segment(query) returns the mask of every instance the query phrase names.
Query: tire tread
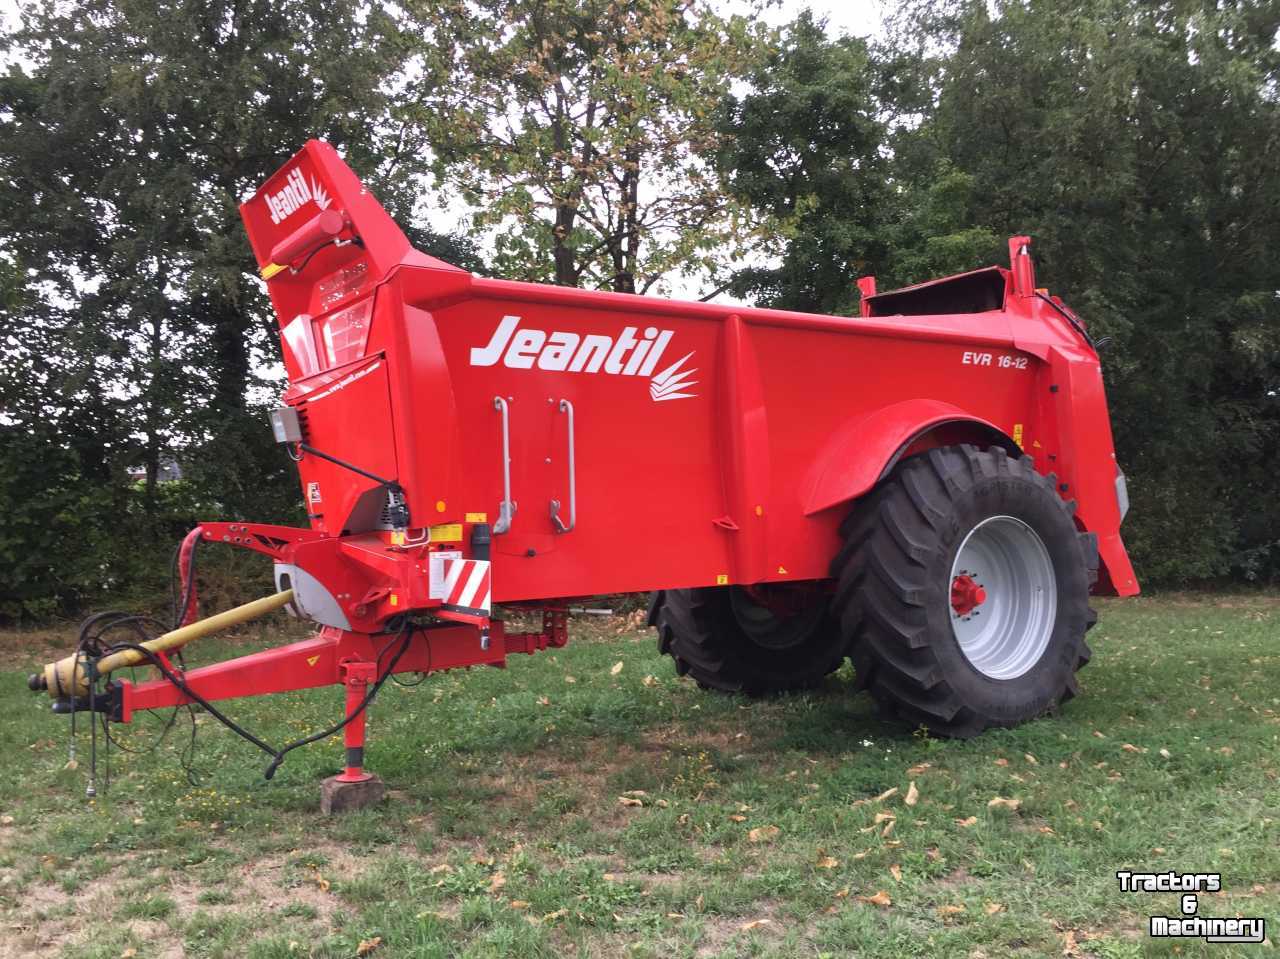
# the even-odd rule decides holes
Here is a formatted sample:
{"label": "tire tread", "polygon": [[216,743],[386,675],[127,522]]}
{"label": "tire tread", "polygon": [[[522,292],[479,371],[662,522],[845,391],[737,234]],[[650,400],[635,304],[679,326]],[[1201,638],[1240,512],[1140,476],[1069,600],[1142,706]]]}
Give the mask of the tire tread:
{"label": "tire tread", "polygon": [[[952,514],[955,501],[979,484],[1013,475],[1051,491],[1069,522],[1076,506],[1058,497],[1056,477],[1039,475],[1028,456],[1013,458],[1001,447],[982,450],[970,445],[936,448],[901,462],[872,495],[861,502],[841,526],[845,541],[830,570],[837,584],[833,603],[853,661],[859,687],[868,689],[885,711],[926,726],[931,733],[965,739],[991,726],[1010,723],[979,713],[961,699],[933,650],[925,619],[929,590],[925,562]],[[1052,696],[1051,709],[1078,692],[1075,674],[1067,674]],[[1081,542],[1082,553],[1096,579],[1097,545]],[[1082,612],[1066,608],[1059,615],[1082,615],[1087,630],[1097,619],[1085,601]],[[1089,661],[1090,648],[1080,641],[1077,669]]]}

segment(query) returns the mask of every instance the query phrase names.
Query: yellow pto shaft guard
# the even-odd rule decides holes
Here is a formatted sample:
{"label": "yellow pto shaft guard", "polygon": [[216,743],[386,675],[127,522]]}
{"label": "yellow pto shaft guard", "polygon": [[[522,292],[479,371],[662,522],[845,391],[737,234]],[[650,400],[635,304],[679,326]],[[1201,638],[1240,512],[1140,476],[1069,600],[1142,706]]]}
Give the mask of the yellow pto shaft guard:
{"label": "yellow pto shaft guard", "polygon": [[[205,618],[165,633],[140,645],[153,653],[177,649],[196,639],[224,629],[254,620],[289,603],[293,597],[293,590],[286,590]],[[43,685],[52,699],[81,698],[88,696],[90,684],[86,669],[88,662],[82,654],[77,653],[46,665],[43,670]],[[147,662],[146,655],[134,649],[126,649],[103,657],[96,664],[95,675],[105,675],[115,670]]]}

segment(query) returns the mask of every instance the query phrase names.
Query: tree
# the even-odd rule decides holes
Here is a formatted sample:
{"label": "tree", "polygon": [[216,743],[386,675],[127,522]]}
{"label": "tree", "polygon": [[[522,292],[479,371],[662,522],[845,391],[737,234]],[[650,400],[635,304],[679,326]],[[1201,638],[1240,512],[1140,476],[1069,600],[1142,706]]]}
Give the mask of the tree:
{"label": "tree", "polygon": [[857,301],[855,277],[880,270],[886,262],[886,228],[896,209],[888,178],[888,158],[883,150],[889,132],[876,97],[876,70],[864,41],[856,38],[827,39],[825,24],[805,12],[785,30],[779,46],[748,75],[744,93],[725,97],[718,119],[720,142],[717,165],[728,189],[766,217],[770,230],[784,241],[777,266],[751,266],[737,272],[731,288],[737,296],[757,298],[768,306],[817,312],[849,312]]}
{"label": "tree", "polygon": [[1124,530],[1141,576],[1155,584],[1280,575],[1280,246],[1280,181],[1273,169],[1280,138],[1280,53],[1274,45],[1280,8],[1263,2],[1142,4],[1127,0],[934,0],[905,7],[885,43],[870,51],[857,40],[830,40],[805,16],[787,29],[781,49],[752,75],[747,93],[727,103],[720,168],[733,190],[781,228],[786,244],[778,267],[741,271],[738,288],[775,305],[839,312],[853,309],[853,276],[874,271],[882,289],[1003,261],[1003,238],[1023,232],[1034,236],[1039,275],[1085,316],[1094,335],[1112,340],[1103,354],[1119,457],[1129,474],[1133,510]]}
{"label": "tree", "polygon": [[873,50],[864,39],[849,37],[830,38],[825,24],[806,12],[785,28],[778,48],[750,74],[743,94],[726,98],[720,116],[719,170],[729,190],[765,217],[780,249],[773,264],[740,268],[731,284],[734,293],[774,307],[826,313],[850,313],[858,307],[857,276],[876,275],[881,288],[891,288],[986,264],[1001,251],[1000,237],[971,219],[973,179],[940,155],[928,156],[916,146],[920,119],[933,105],[935,74],[928,60],[909,48],[905,53],[888,44]]}
{"label": "tree", "polygon": [[943,156],[973,181],[967,218],[1001,236],[1025,231],[1036,238],[1040,273],[1085,316],[1094,335],[1114,338],[1104,358],[1120,460],[1130,473],[1134,511],[1125,529],[1140,572],[1159,582],[1184,582],[1227,574],[1260,575],[1280,573],[1280,518],[1275,477],[1280,466],[1280,251],[1270,238],[1280,234],[1280,182],[1273,170],[1280,139],[1280,104],[1275,95],[1280,55],[1274,46],[1280,8],[1267,3],[1147,5],[1114,0],[1078,0],[1069,4],[1028,2],[967,3],[924,8],[919,24],[943,55],[936,109],[919,133],[926,156]]}
{"label": "tree", "polygon": [[238,204],[311,136],[333,141],[394,212],[409,220],[426,150],[416,129],[396,116],[404,102],[394,83],[411,51],[400,23],[376,2],[330,4],[314,0],[77,0],[27,6],[18,29],[0,41],[10,67],[0,86],[0,248],[20,269],[21,306],[2,314],[4,369],[0,384],[7,423],[75,453],[76,472],[108,491],[122,524],[137,542],[167,539],[176,529],[145,533],[125,519],[132,497],[124,467],[145,465],[144,513],[157,513],[156,475],[163,458],[179,456],[209,511],[231,518],[279,519],[297,510],[298,491],[287,459],[271,442],[258,406],[276,385],[265,372],[279,356],[275,326],[237,213]]}
{"label": "tree", "polygon": [[414,7],[424,33],[422,76],[416,87],[414,116],[436,149],[435,172],[440,186],[471,206],[474,231],[493,236],[497,271],[515,277],[641,293],[656,289],[671,274],[695,275],[723,264],[742,234],[735,232],[736,205],[719,187],[707,158],[718,142],[713,110],[759,47],[765,34],[740,17],[721,18],[704,0],[451,0]]}

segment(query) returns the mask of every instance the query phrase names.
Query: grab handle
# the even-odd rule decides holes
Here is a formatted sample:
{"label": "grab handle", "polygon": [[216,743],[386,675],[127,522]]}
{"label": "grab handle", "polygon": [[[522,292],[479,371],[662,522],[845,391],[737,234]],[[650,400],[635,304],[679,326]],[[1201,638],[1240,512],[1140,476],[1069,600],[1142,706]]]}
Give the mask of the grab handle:
{"label": "grab handle", "polygon": [[499,396],[494,398],[494,408],[501,413],[502,439],[502,456],[503,498],[500,504],[498,520],[492,527],[492,534],[504,534],[510,529],[516,506],[511,497],[509,409],[506,400]]}
{"label": "grab handle", "polygon": [[566,399],[560,399],[558,408],[560,412],[568,414],[568,469],[569,491],[569,521],[566,526],[560,517],[561,502],[555,498],[550,501],[550,515],[557,533],[567,533],[573,530],[576,524],[576,488],[574,410],[572,403]]}

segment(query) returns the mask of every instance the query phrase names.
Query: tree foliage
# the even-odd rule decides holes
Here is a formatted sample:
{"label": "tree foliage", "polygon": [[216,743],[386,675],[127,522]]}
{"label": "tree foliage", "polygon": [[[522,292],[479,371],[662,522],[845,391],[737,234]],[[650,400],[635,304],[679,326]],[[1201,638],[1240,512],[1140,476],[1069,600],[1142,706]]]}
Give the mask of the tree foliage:
{"label": "tree foliage", "polygon": [[861,273],[876,272],[886,265],[886,231],[895,211],[888,179],[889,158],[883,149],[888,130],[876,94],[876,70],[864,41],[854,38],[828,39],[823,25],[806,12],[786,30],[777,48],[748,75],[743,94],[726,96],[717,121],[722,135],[717,164],[728,187],[766,216],[771,229],[787,241],[777,264],[750,266],[738,272],[732,287],[737,296],[759,298],[776,307],[817,312],[847,312],[857,300],[852,279]]}
{"label": "tree foliage", "polygon": [[[414,129],[395,118],[402,103],[389,91],[411,50],[401,26],[377,3],[328,4],[314,0],[118,0],[77,0],[28,6],[17,30],[0,41],[11,68],[0,80],[0,248],[13,269],[22,305],[4,312],[1,450],[14,484],[0,507],[37,529],[54,529],[68,519],[128,535],[136,546],[170,538],[191,516],[162,523],[155,478],[165,459],[180,459],[195,497],[214,516],[266,519],[297,513],[297,489],[287,459],[271,443],[258,408],[274,387],[263,375],[278,358],[278,340],[236,209],[239,203],[312,135],[335,142],[393,210],[408,220],[423,151]],[[65,580],[52,591],[67,599],[96,589],[102,579],[71,573],[74,552],[96,548],[92,536],[51,551]],[[44,448],[50,497],[21,496],[25,475],[18,461]],[[33,575],[8,564],[0,579],[0,601],[10,608]],[[135,491],[125,475],[131,465],[145,468],[144,488]]]}
{"label": "tree foliage", "polygon": [[1253,575],[1280,570],[1280,511],[1276,504],[1280,463],[1280,251],[1270,239],[1280,233],[1280,178],[1275,175],[1275,151],[1280,145],[1280,104],[1276,97],[1280,11],[1274,4],[1134,4],[1111,0],[1087,0],[1066,5],[1039,2],[1002,4],[992,17],[982,5],[960,8],[953,22],[957,46],[947,65],[930,146],[974,177],[972,218],[1008,233],[1026,229],[1036,235],[1043,274],[1072,299],[1096,333],[1115,338],[1104,358],[1119,449],[1138,505],[1128,532],[1141,571],[1157,581],[1204,579],[1232,572]]}
{"label": "tree foliage", "polygon": [[[771,188],[786,195],[799,181],[812,200],[789,243],[777,288],[760,290],[773,303],[810,305],[856,271],[880,273],[881,287],[998,262],[1003,237],[1032,234],[1041,278],[1065,296],[1111,346],[1103,356],[1120,459],[1129,472],[1134,509],[1125,531],[1142,576],[1154,583],[1204,580],[1225,575],[1275,576],[1280,566],[1280,251],[1280,180],[1273,165],[1280,140],[1276,38],[1280,9],[1270,3],[1136,3],[1126,0],[960,2],[914,4],[900,18],[890,44],[874,57],[880,79],[861,83],[861,105],[826,119],[812,87],[791,77],[822,77],[849,60],[849,43],[809,34],[802,48],[792,43],[755,88],[769,92],[765,111],[733,114],[728,132],[739,136],[733,181],[759,204]],[[887,154],[874,175],[888,175],[890,216],[871,217],[840,188],[815,188],[838,180],[851,158]],[[747,154],[770,142],[794,142],[818,172],[774,163],[764,185],[741,180]],[[822,243],[833,231],[869,228],[846,249]]]}
{"label": "tree foliage", "polygon": [[[1280,7],[1263,0],[1066,0],[917,0],[901,9],[883,43],[836,37],[809,14],[777,32],[700,0],[417,0],[402,6],[310,0],[40,0],[0,46],[0,269],[0,614],[45,613],[160,580],[167,564],[163,549],[198,515],[267,520],[297,516],[296,478],[261,422],[259,409],[276,388],[277,336],[237,214],[237,204],[312,135],[333,141],[422,249],[463,266],[528,279],[643,293],[701,282],[768,305],[846,314],[856,309],[855,277],[874,272],[882,289],[1000,261],[1007,235],[1032,234],[1041,276],[1111,342],[1103,356],[1118,446],[1135,503],[1124,533],[1146,584],[1280,576],[1280,179],[1274,172],[1280,149]],[[418,216],[427,183],[471,213],[469,237],[436,235]],[[185,467],[184,483],[162,487],[156,479],[169,458]]]}
{"label": "tree foliage", "polygon": [[492,237],[495,269],[511,277],[632,292],[649,292],[671,274],[695,274],[721,266],[741,237],[735,231],[735,208],[706,159],[717,143],[714,109],[762,42],[761,34],[742,17],[720,17],[705,0],[454,0],[415,6],[425,35],[422,78],[416,85],[417,117],[434,148],[438,183],[471,206],[476,234]]}

